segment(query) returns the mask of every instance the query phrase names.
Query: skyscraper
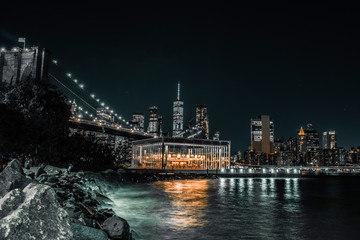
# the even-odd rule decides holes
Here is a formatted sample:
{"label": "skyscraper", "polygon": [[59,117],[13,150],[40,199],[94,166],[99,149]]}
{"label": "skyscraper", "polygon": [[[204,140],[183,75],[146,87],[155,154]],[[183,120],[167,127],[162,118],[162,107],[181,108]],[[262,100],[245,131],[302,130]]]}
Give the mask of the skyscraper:
{"label": "skyscraper", "polygon": [[156,136],[160,136],[162,132],[162,116],[158,114],[158,110],[156,106],[153,106],[149,108],[149,118],[148,133],[153,135]]}
{"label": "skyscraper", "polygon": [[251,119],[251,149],[257,152],[261,152],[264,153],[269,154],[274,152],[274,124],[272,119],[270,119],[269,115],[262,115]]}
{"label": "skyscraper", "polygon": [[178,82],[177,94],[177,98],[173,103],[173,131],[172,133],[173,137],[181,137],[180,135],[183,131],[184,112],[184,102],[181,100],[180,95],[180,82]]}
{"label": "skyscraper", "polygon": [[209,121],[207,111],[207,106],[204,104],[197,104],[196,107],[196,129],[198,130],[202,130],[204,138],[209,139]]}
{"label": "skyscraper", "polygon": [[133,113],[133,118],[131,122],[130,123],[131,127],[136,131],[144,132],[144,114],[140,113]]}
{"label": "skyscraper", "polygon": [[337,146],[336,134],[335,131],[325,131],[327,132],[323,132],[322,143],[323,149],[335,149]]}
{"label": "skyscraper", "polygon": [[307,124],[307,129],[305,130],[306,136],[306,143],[307,151],[310,152],[317,152],[320,147],[319,136],[318,132],[314,129],[312,124]]}
{"label": "skyscraper", "polygon": [[297,163],[300,164],[318,164],[318,151],[320,147],[319,140],[319,135],[317,131],[313,128],[312,124],[307,124],[307,127],[304,131],[303,127],[298,131],[297,142]]}

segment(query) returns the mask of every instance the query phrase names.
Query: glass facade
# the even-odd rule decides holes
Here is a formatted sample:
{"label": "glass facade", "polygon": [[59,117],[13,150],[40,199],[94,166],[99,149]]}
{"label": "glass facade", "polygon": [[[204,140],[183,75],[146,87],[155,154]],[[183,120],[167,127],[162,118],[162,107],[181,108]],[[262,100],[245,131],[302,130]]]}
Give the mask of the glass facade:
{"label": "glass facade", "polygon": [[135,141],[133,143],[133,150],[132,167],[137,168],[175,169],[213,169],[230,168],[230,141],[219,141],[198,139],[160,138],[153,138],[155,139],[150,139]]}

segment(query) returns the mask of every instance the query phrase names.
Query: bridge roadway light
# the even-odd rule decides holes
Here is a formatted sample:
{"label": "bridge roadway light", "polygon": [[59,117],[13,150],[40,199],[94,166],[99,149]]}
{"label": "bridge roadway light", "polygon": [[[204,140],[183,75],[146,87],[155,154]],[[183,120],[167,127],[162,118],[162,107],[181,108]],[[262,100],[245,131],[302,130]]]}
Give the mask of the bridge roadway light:
{"label": "bridge roadway light", "polygon": [[57,61],[57,60],[54,60],[52,61],[56,66],[58,62]]}
{"label": "bridge roadway light", "polygon": [[105,110],[109,110],[109,107],[108,106],[104,107],[107,109]]}
{"label": "bridge roadway light", "polygon": [[76,79],[74,79],[74,82],[77,83],[79,81]]}
{"label": "bridge roadway light", "polygon": [[96,99],[97,102],[100,102],[100,99]]}
{"label": "bridge roadway light", "polygon": [[84,88],[84,84],[80,84],[79,87],[83,89]]}
{"label": "bridge roadway light", "polygon": [[93,94],[89,95],[93,98],[95,98],[95,95]]}
{"label": "bridge roadway light", "polygon": [[5,48],[1,48],[1,52],[4,52],[5,50]]}
{"label": "bridge roadway light", "polygon": [[71,78],[71,73],[67,73],[67,76]]}
{"label": "bridge roadway light", "polygon": [[102,104],[101,102],[101,106],[105,106],[105,105],[104,101]]}

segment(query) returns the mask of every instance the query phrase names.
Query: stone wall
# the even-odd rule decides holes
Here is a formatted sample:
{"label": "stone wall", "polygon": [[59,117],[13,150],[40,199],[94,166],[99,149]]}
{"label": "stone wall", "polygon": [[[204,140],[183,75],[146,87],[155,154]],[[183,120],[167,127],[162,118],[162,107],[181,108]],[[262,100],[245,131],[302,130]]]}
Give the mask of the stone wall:
{"label": "stone wall", "polygon": [[49,55],[48,51],[42,48],[37,47],[33,47],[30,49],[25,49],[27,50],[20,49],[9,51],[0,51],[0,84],[9,85],[14,85],[30,77],[41,80],[46,81],[48,77]]}

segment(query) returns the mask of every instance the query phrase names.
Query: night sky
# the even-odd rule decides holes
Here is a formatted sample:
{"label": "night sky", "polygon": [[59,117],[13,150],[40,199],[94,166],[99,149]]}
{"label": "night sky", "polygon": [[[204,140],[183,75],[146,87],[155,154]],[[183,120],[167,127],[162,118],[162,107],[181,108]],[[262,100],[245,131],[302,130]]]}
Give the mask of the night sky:
{"label": "night sky", "polygon": [[219,130],[223,139],[232,140],[232,151],[245,150],[250,143],[249,118],[268,113],[274,120],[276,138],[295,136],[300,126],[311,122],[317,131],[336,130],[339,145],[347,148],[360,145],[360,112],[359,103],[360,57],[359,20],[356,6],[344,5],[307,5],[300,2],[278,5],[263,5],[260,1],[253,6],[214,5],[188,6],[145,6],[111,5],[99,2],[95,5],[78,5],[52,2],[45,5],[18,4],[13,6],[1,4],[0,45],[8,48],[22,45],[16,42],[18,37],[26,37],[28,46],[37,45],[49,49],[62,67],[86,84],[86,89],[98,95],[128,120],[134,111],[148,114],[148,106],[156,105],[164,118],[164,131],[171,131],[172,117],[172,102],[176,97],[176,83],[181,80],[186,122],[195,116],[195,104],[208,104],[211,137],[215,130]]}

